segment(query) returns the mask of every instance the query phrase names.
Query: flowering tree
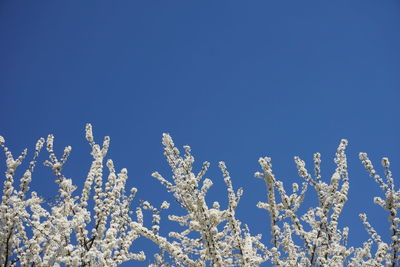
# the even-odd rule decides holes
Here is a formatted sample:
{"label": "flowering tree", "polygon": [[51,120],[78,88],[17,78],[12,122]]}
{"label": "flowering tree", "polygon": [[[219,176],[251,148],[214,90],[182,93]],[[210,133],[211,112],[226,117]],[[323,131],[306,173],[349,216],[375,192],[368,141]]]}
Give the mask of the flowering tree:
{"label": "flowering tree", "polygon": [[[389,212],[391,243],[385,243],[369,223],[365,214],[360,215],[361,220],[371,237],[358,248],[349,247],[347,243],[349,227],[339,228],[338,223],[343,208],[348,199],[349,181],[345,151],[347,140],[341,140],[335,158],[336,168],[329,183],[323,181],[320,168],[321,158],[319,153],[314,154],[314,176],[309,173],[302,159],[295,157],[299,175],[303,181],[300,189],[297,183],[292,183],[292,193],[288,195],[282,182],[275,177],[270,158],[266,157],[259,160],[262,172],[256,172],[255,176],[264,180],[267,188],[267,198],[265,202],[259,202],[256,206],[269,212],[271,235],[271,244],[262,244],[260,235],[253,235],[245,224],[237,219],[235,212],[243,192],[241,188],[235,191],[225,163],[219,163],[227,191],[228,205],[224,210],[217,201],[208,207],[206,199],[208,189],[212,186],[212,181],[204,176],[210,164],[206,161],[197,174],[193,169],[194,158],[189,146],[184,146],[184,153],[179,152],[168,133],[163,135],[164,154],[172,171],[172,176],[169,180],[157,172],[152,174],[173,196],[178,204],[185,212],[183,216],[169,215],[168,219],[181,225],[184,231],[172,232],[166,237],[160,235],[160,210],[168,208],[170,204],[165,200],[159,208],[146,201],[139,202],[136,207],[132,207],[137,189],[126,190],[127,169],[123,169],[117,174],[111,159],[105,161],[111,138],[105,137],[101,146],[94,141],[92,127],[89,123],[86,127],[86,137],[91,147],[93,160],[82,190],[78,195],[71,179],[63,176],[62,169],[71,152],[71,147],[65,147],[62,157],[57,157],[53,149],[54,136],[49,135],[46,141],[42,138],[38,140],[33,157],[19,181],[19,187],[15,186],[16,172],[27,155],[27,149],[15,159],[5,144],[4,138],[0,136],[0,145],[5,153],[7,167],[0,206],[0,265],[5,266],[116,266],[124,261],[145,259],[145,252],[132,252],[132,244],[140,236],[147,238],[159,247],[160,253],[155,254],[152,266],[166,266],[173,264],[180,266],[257,266],[265,262],[278,266],[397,266],[399,262],[399,218],[396,212],[400,206],[400,191],[395,191],[388,158],[382,158],[386,182],[378,175],[366,153],[360,153],[360,161],[385,193],[384,198],[376,197],[375,202]],[[59,189],[56,203],[50,206],[35,192],[31,191],[29,187],[38,156],[44,145],[50,157],[44,164],[52,169]],[[318,197],[318,206],[309,208],[305,214],[299,214],[299,209],[309,188],[314,189]],[[143,209],[152,213],[152,225],[144,223]],[[104,174],[104,161],[109,175]]]}

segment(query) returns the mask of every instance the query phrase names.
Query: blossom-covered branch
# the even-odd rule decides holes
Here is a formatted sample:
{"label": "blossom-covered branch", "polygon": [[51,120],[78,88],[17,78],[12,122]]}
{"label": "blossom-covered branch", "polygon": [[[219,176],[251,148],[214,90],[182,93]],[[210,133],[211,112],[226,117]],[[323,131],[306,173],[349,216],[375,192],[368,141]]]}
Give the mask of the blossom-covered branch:
{"label": "blossom-covered branch", "polygon": [[[249,266],[259,265],[268,259],[267,250],[260,241],[261,236],[252,236],[247,229],[242,227],[242,223],[235,217],[235,211],[242,194],[242,188],[235,192],[232,185],[230,176],[225,164],[221,161],[219,165],[227,187],[229,203],[227,209],[223,210],[218,202],[214,202],[213,207],[208,207],[206,200],[206,196],[207,192],[213,183],[210,179],[206,178],[202,180],[209,166],[209,162],[204,162],[202,169],[197,175],[193,172],[193,168],[194,158],[191,154],[191,150],[189,146],[184,146],[185,153],[182,157],[179,150],[175,146],[169,134],[163,134],[164,154],[172,170],[172,182],[170,182],[157,172],[153,173],[153,177],[157,179],[172,193],[176,200],[187,213],[182,216],[170,215],[169,219],[177,222],[186,229],[181,232],[170,232],[169,236],[177,240],[175,246],[187,255],[196,259],[196,266],[205,266],[208,262],[214,266],[230,266],[234,265]],[[193,238],[189,236],[197,233],[198,238]]]}
{"label": "blossom-covered branch", "polygon": [[[339,227],[341,214],[348,199],[349,177],[346,154],[347,140],[341,140],[334,159],[336,167],[328,182],[324,179],[321,168],[321,154],[315,153],[313,159],[313,173],[308,172],[305,161],[298,157],[293,158],[302,182],[292,184],[290,193],[273,171],[271,158],[265,157],[258,159],[262,170],[254,174],[265,181],[267,195],[265,202],[258,202],[257,207],[268,211],[270,221],[265,225],[272,238],[270,244],[263,244],[261,234],[252,234],[248,226],[238,219],[236,211],[244,191],[241,187],[236,190],[225,162],[218,162],[222,178],[225,183],[227,206],[222,208],[220,203],[209,199],[207,193],[213,184],[212,180],[206,177],[210,162],[204,162],[199,170],[195,172],[194,157],[189,146],[184,146],[183,153],[176,147],[170,135],[164,134],[162,140],[166,159],[171,169],[171,175],[152,174],[172,196],[177,204],[184,212],[179,215],[169,214],[168,219],[179,224],[180,231],[170,231],[166,237],[161,235],[161,211],[169,209],[170,203],[164,200],[158,208],[147,201],[135,201],[136,188],[126,189],[128,171],[124,168],[117,172],[112,160],[106,158],[111,138],[105,137],[101,145],[96,143],[92,133],[92,125],[86,124],[86,137],[91,149],[92,161],[82,190],[78,193],[71,179],[64,175],[63,169],[73,149],[68,145],[59,157],[54,150],[54,135],[48,135],[47,139],[41,138],[37,141],[31,160],[23,170],[19,172],[28,153],[26,149],[16,158],[6,146],[5,139],[0,135],[0,145],[4,152],[6,165],[0,208],[0,266],[115,266],[130,260],[145,260],[145,253],[132,243],[141,236],[153,242],[159,249],[150,266],[253,266],[270,263],[276,266],[398,266],[400,259],[400,235],[398,210],[400,206],[400,190],[396,191],[388,157],[382,159],[384,178],[379,175],[366,153],[360,153],[359,157],[369,174],[384,192],[384,197],[375,197],[373,201],[387,211],[390,224],[390,242],[386,243],[368,220],[365,213],[360,214],[361,222],[371,237],[359,247],[348,247],[349,227]],[[44,146],[49,158],[43,163],[52,170],[58,190],[55,203],[48,205],[30,186],[37,161]],[[315,207],[302,208],[304,198],[311,190],[315,191],[318,203]],[[151,212],[151,222],[144,222],[144,213]],[[18,180],[18,173],[22,174]]]}
{"label": "blossom-covered branch", "polygon": [[[0,208],[0,265],[5,266],[12,266],[18,264],[24,266],[56,266],[63,264],[70,266],[116,266],[121,263],[130,260],[145,260],[144,252],[131,253],[131,245],[139,236],[135,222],[129,215],[130,205],[137,190],[133,188],[127,196],[125,189],[127,170],[123,168],[117,175],[112,160],[108,160],[106,164],[109,171],[108,178],[104,179],[103,168],[103,163],[109,147],[110,137],[105,137],[102,147],[94,142],[91,124],[86,125],[86,137],[92,149],[93,160],[80,196],[74,194],[76,189],[71,180],[63,175],[62,169],[70,154],[71,147],[66,147],[61,158],[58,158],[53,150],[54,136],[49,134],[46,141],[42,138],[37,142],[33,158],[20,180],[20,189],[15,188],[15,176],[16,170],[22,163],[27,154],[26,149],[16,160],[6,146],[4,138],[0,137],[0,144],[6,155],[7,168]],[[45,208],[44,201],[34,192],[28,195],[31,176],[39,153],[45,144],[50,157],[44,164],[52,169],[59,189],[58,201],[49,210]],[[94,202],[93,212],[87,209],[90,199]]]}

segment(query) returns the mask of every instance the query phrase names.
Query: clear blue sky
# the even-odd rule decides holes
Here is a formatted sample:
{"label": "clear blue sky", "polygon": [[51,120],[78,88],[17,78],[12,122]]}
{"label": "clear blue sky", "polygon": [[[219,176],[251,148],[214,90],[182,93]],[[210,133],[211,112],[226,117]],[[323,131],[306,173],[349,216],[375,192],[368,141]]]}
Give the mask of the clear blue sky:
{"label": "clear blue sky", "polygon": [[[247,223],[254,234],[261,233],[269,240],[269,221],[266,213],[254,207],[258,200],[265,200],[265,185],[252,176],[259,169],[257,161],[260,156],[272,156],[276,177],[288,184],[299,180],[292,156],[299,155],[311,166],[313,152],[322,152],[324,178],[329,179],[334,167],[332,160],[340,138],[349,139],[348,155],[350,170],[350,200],[345,208],[343,225],[350,225],[350,244],[359,244],[368,238],[357,215],[364,211],[369,212],[371,223],[386,237],[388,233],[386,213],[374,208],[372,196],[382,193],[358,161],[358,151],[368,152],[377,165],[381,156],[388,156],[392,162],[395,179],[400,174],[400,104],[400,3],[396,1],[359,0],[355,1],[289,1],[1,1],[0,9],[0,131],[15,154],[26,147],[32,149],[37,138],[52,133],[56,135],[56,146],[60,154],[65,145],[73,146],[71,159],[65,169],[66,175],[72,177],[77,185],[81,185],[88,170],[90,158],[89,148],[84,138],[84,124],[91,121],[98,141],[105,135],[111,135],[110,155],[118,168],[127,167],[130,175],[128,185],[140,188],[138,198],[149,200],[158,206],[164,199],[171,199],[164,189],[150,174],[156,169],[166,176],[170,174],[162,154],[161,138],[162,132],[169,132],[178,145],[190,144],[200,169],[202,161],[209,160],[212,165],[209,176],[215,183],[208,199],[224,201],[226,193],[217,165],[223,159],[230,170],[235,188],[244,187],[244,195],[237,215]],[[32,181],[33,188],[49,196],[55,194],[51,172],[40,167]],[[163,217],[162,232],[175,228]],[[135,250],[151,247],[150,243],[139,242]],[[4,171],[4,161],[0,166]]]}

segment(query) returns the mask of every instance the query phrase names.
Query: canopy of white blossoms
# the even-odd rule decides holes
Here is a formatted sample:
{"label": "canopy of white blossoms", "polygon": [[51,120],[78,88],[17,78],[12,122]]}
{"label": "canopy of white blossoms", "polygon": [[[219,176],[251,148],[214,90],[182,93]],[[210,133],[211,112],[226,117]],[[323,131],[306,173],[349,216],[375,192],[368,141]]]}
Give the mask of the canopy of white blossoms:
{"label": "canopy of white blossoms", "polygon": [[[308,171],[304,161],[298,157],[294,158],[301,181],[301,187],[296,183],[292,183],[292,193],[287,193],[283,183],[277,179],[272,169],[271,157],[264,157],[259,160],[262,171],[254,174],[266,182],[267,200],[256,205],[269,213],[271,244],[263,244],[260,234],[253,235],[246,224],[238,220],[235,212],[243,192],[242,188],[235,190],[225,163],[220,161],[219,165],[226,187],[227,207],[222,208],[218,201],[208,206],[207,192],[213,183],[210,179],[204,177],[210,165],[207,161],[197,173],[193,169],[194,159],[189,146],[184,146],[184,152],[179,151],[169,134],[163,134],[164,153],[172,172],[171,178],[156,172],[152,174],[170,193],[185,214],[180,216],[169,214],[168,219],[179,224],[183,231],[169,232],[168,236],[160,236],[160,210],[168,209],[170,204],[164,200],[158,209],[147,201],[134,201],[136,188],[126,190],[127,170],[123,169],[117,172],[111,159],[106,159],[111,138],[105,137],[101,146],[94,141],[91,124],[86,125],[86,138],[91,148],[92,162],[82,190],[78,193],[71,179],[64,176],[62,170],[71,152],[71,147],[67,146],[59,158],[53,150],[54,135],[38,140],[31,160],[18,180],[16,173],[27,156],[26,149],[16,159],[6,146],[4,137],[0,136],[0,144],[5,154],[6,167],[0,209],[0,266],[116,266],[126,261],[145,260],[145,253],[132,243],[141,236],[150,240],[160,248],[151,260],[150,266],[258,266],[264,263],[281,266],[399,266],[399,224],[400,190],[395,191],[389,160],[384,157],[381,162],[384,170],[384,179],[379,175],[366,153],[360,153],[359,157],[369,174],[378,184],[384,193],[381,197],[375,197],[374,201],[388,212],[391,237],[389,243],[385,243],[367,219],[366,214],[360,214],[361,222],[371,237],[358,248],[348,246],[349,227],[339,228],[338,223],[345,204],[348,200],[349,178],[345,151],[347,144],[346,139],[340,142],[334,161],[336,168],[329,181],[324,181],[321,174],[321,157],[319,153],[314,154],[313,175]],[[50,205],[29,187],[39,154],[44,146],[50,158],[44,162],[53,172],[58,189],[57,202]],[[299,215],[299,209],[310,187],[315,190],[318,200],[318,206],[310,207],[306,213]],[[151,211],[152,223],[144,224],[143,210]]]}

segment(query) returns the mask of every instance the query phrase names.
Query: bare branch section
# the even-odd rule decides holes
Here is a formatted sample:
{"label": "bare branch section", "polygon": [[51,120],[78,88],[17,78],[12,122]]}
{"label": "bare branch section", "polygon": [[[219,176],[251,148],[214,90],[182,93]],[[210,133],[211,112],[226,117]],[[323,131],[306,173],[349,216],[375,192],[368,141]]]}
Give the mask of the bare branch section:
{"label": "bare branch section", "polygon": [[[205,177],[210,165],[207,161],[195,173],[193,157],[190,146],[183,146],[183,153],[176,147],[170,135],[163,134],[164,154],[173,174],[165,177],[156,171],[152,174],[170,193],[183,211],[178,215],[170,214],[167,219],[179,223],[181,231],[170,231],[167,237],[160,235],[161,213],[171,205],[165,201],[157,208],[147,201],[135,201],[136,188],[126,189],[128,171],[124,168],[117,172],[112,160],[106,158],[111,138],[105,137],[101,145],[96,143],[91,124],[86,125],[86,137],[91,149],[92,161],[82,191],[78,193],[71,179],[63,175],[63,168],[73,149],[68,145],[59,157],[54,150],[54,136],[49,134],[46,139],[40,138],[36,144],[32,159],[22,174],[17,185],[16,171],[28,155],[25,149],[16,159],[6,145],[5,139],[0,135],[0,145],[5,155],[6,167],[0,207],[0,266],[116,266],[126,261],[145,260],[145,254],[131,245],[140,236],[155,243],[159,250],[150,266],[257,266],[271,263],[275,266],[399,266],[400,236],[398,210],[400,203],[400,190],[396,191],[388,157],[382,159],[384,178],[379,175],[365,152],[359,155],[362,164],[384,192],[384,197],[375,197],[373,201],[387,211],[389,215],[391,241],[386,244],[368,220],[366,214],[360,214],[361,222],[371,237],[358,248],[349,247],[347,243],[349,232],[349,227],[339,228],[339,222],[344,206],[348,200],[349,180],[346,152],[347,140],[341,140],[334,159],[336,168],[329,181],[324,181],[321,169],[321,154],[314,153],[312,174],[308,171],[305,161],[298,157],[294,159],[302,183],[292,183],[290,194],[273,172],[271,157],[259,158],[261,170],[254,175],[264,180],[267,194],[266,201],[257,203],[257,207],[267,210],[269,214],[269,224],[266,228],[272,237],[270,247],[261,242],[261,235],[253,235],[246,224],[239,220],[236,213],[243,191],[234,187],[231,176],[225,163],[220,161],[219,165],[226,187],[227,206],[223,208],[218,201],[207,199],[207,193],[213,184],[211,179]],[[30,189],[30,185],[39,154],[44,147],[50,157],[43,163],[51,169],[59,191],[55,201],[49,208],[38,194]],[[314,190],[319,203],[301,215],[300,208],[309,189]],[[151,223],[145,223],[143,212],[151,212]],[[131,215],[135,211],[135,219]]]}

